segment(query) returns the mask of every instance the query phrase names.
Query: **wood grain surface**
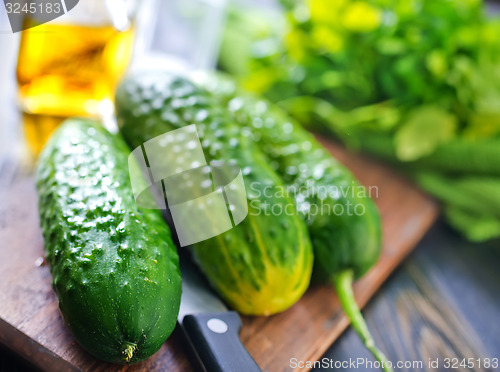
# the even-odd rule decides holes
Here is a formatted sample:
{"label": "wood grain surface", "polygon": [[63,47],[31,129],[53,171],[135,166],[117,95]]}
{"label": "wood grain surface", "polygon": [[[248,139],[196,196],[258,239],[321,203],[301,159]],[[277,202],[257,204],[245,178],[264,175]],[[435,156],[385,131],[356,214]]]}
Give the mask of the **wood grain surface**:
{"label": "wood grain surface", "polygon": [[[390,278],[370,301],[363,313],[377,343],[395,365],[399,361],[406,363],[394,370],[411,372],[420,371],[500,371],[491,364],[489,368],[484,366],[484,361],[500,357],[500,306],[500,271],[497,266],[500,261],[500,240],[480,244],[466,241],[440,220],[426,235],[408,259],[392,274]],[[326,360],[343,361],[359,358],[373,360],[352,329],[347,329],[323,356]],[[456,358],[461,361],[472,357],[475,363],[469,369],[458,365],[456,369],[444,369],[445,358]],[[380,372],[376,367],[367,366],[357,369],[367,372]],[[433,361],[439,360],[439,369],[428,365],[429,358]],[[316,368],[315,372],[331,370],[326,368]],[[479,357],[482,364],[477,363]]]}
{"label": "wood grain surface", "polygon": [[[31,176],[17,174],[1,169],[0,183],[0,275],[0,342],[21,355],[43,370],[129,371],[195,371],[196,365],[178,329],[155,355],[146,361],[132,366],[115,366],[97,361],[77,345],[63,324],[50,283],[51,279],[47,266],[41,263],[43,255],[43,241],[39,227],[35,187]],[[314,360],[319,358],[348,325],[332,288],[325,286],[312,286],[300,301],[284,313],[269,317],[244,317],[241,337],[245,345],[263,371],[291,371],[289,359]],[[378,194],[375,200],[382,214],[383,224],[384,249],[379,263],[361,280],[356,283],[355,291],[358,302],[363,306],[395,268],[408,254],[428,229],[437,216],[438,208],[434,201],[425,196],[409,183],[379,164],[357,155],[349,154],[340,147],[328,142],[323,143],[342,161],[346,164],[366,186],[377,186]]]}

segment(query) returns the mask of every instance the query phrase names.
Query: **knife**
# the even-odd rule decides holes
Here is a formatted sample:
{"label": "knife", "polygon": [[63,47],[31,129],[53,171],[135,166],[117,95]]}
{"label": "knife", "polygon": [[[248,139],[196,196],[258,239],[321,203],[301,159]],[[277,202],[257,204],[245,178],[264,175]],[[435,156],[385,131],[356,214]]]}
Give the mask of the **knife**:
{"label": "knife", "polygon": [[239,335],[242,325],[241,320],[237,312],[228,310],[222,301],[212,292],[201,275],[185,255],[181,255],[180,264],[182,279],[182,295],[178,321],[192,347],[196,353],[201,363],[207,372],[261,372],[259,367],[242,344]]}

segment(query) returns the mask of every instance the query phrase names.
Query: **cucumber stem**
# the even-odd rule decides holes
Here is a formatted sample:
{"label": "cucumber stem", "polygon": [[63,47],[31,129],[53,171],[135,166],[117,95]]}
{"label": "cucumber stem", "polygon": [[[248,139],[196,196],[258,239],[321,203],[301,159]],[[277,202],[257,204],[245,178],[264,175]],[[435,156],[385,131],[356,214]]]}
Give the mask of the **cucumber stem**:
{"label": "cucumber stem", "polygon": [[354,273],[352,269],[347,269],[336,274],[333,280],[340,302],[352,326],[361,339],[366,348],[370,351],[376,360],[380,362],[382,369],[387,372],[392,372],[392,369],[389,365],[387,357],[376,347],[372,336],[368,328],[355,299],[352,287],[353,283]]}
{"label": "cucumber stem", "polygon": [[132,358],[137,346],[136,344],[127,342],[125,345],[125,350],[124,348],[123,353],[125,356],[125,362],[127,362],[128,363]]}

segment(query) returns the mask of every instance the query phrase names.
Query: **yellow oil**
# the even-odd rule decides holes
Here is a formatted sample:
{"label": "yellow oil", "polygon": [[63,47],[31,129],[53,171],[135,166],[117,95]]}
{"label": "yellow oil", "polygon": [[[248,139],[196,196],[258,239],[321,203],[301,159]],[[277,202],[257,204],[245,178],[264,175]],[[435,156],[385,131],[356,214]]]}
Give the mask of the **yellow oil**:
{"label": "yellow oil", "polygon": [[87,26],[60,24],[55,24],[45,24],[23,31],[20,44],[17,68],[17,79],[19,87],[19,98],[24,120],[25,131],[29,146],[36,154],[52,132],[64,118],[74,116],[90,116],[99,117],[103,108],[112,104],[116,85],[124,74],[132,53],[134,32],[132,28],[122,33],[110,26]]}
{"label": "yellow oil", "polygon": [[46,141],[47,141],[52,133],[67,117],[32,114],[24,112],[22,116],[25,141],[31,156],[37,157]]}

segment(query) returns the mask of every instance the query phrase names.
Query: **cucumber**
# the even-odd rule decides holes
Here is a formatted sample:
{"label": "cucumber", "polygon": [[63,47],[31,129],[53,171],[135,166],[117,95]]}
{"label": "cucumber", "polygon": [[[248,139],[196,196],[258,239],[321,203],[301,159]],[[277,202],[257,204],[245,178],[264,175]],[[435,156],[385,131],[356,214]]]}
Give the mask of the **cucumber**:
{"label": "cucumber", "polygon": [[266,101],[240,92],[232,81],[219,76],[215,75],[201,78],[200,83],[232,112],[234,120],[243,128],[252,128],[254,142],[258,144],[287,186],[297,191],[295,201],[301,216],[307,223],[314,250],[314,260],[313,278],[322,283],[329,283],[335,286],[340,301],[355,330],[364,343],[387,372],[391,369],[384,354],[376,347],[355,300],[352,289],[353,280],[364,275],[377,262],[381,249],[381,223],[379,213],[369,194],[369,189],[362,188],[353,175],[316,141],[314,137],[277,107]]}
{"label": "cucumber", "polygon": [[[265,195],[266,188],[282,186],[282,181],[270,167],[267,161],[249,137],[250,133],[243,131],[229,119],[225,110],[213,100],[209,94],[184,78],[175,77],[160,71],[131,76],[122,83],[117,92],[116,103],[118,121],[122,134],[132,148],[140,146],[147,141],[166,132],[195,123],[207,161],[217,160],[238,165],[243,171],[248,203],[248,215],[241,223],[220,235],[192,245],[194,258],[214,288],[230,306],[241,313],[255,315],[269,315],[287,309],[299,299],[309,285],[313,261],[311,245],[305,224],[294,212],[275,216],[263,210],[265,204],[283,209],[287,207],[295,208],[291,198],[278,195]],[[217,216],[207,216],[207,225],[217,220]],[[165,163],[176,160],[167,157],[169,152],[165,151]]]}
{"label": "cucumber", "polygon": [[[120,137],[110,134],[98,123],[84,119],[73,119],[65,122],[53,135],[42,151],[36,167],[36,179],[39,198],[40,223],[43,231],[46,254],[63,318],[80,345],[97,358],[117,364],[134,363],[145,359],[157,351],[174,329],[180,304],[181,280],[177,253],[168,228],[158,210],[143,210],[136,205],[130,184],[127,159],[130,151]],[[139,167],[135,162],[131,162],[131,167]]]}
{"label": "cucumber", "polygon": [[443,173],[481,175],[488,176],[496,176],[500,175],[500,162],[496,161],[500,156],[500,140],[496,138],[477,140],[462,138],[453,139],[439,146],[432,154],[413,161],[400,161],[397,156],[393,138],[388,135],[372,131],[359,131],[356,135],[361,150],[371,153],[398,166],[403,170],[419,171],[420,170],[429,170]]}
{"label": "cucumber", "polygon": [[[377,262],[381,249],[381,225],[379,213],[369,194],[369,190],[361,186],[348,169],[338,161],[308,132],[276,106],[265,100],[241,93],[233,82],[222,75],[203,76],[199,83],[212,94],[232,113],[233,119],[241,128],[250,128],[253,133],[253,139],[266,156],[286,185],[295,190],[295,201],[301,216],[307,223],[315,253],[314,279],[324,281],[331,277],[331,273],[347,269],[353,269],[355,279],[362,276]],[[324,207],[318,214],[315,206]]]}

